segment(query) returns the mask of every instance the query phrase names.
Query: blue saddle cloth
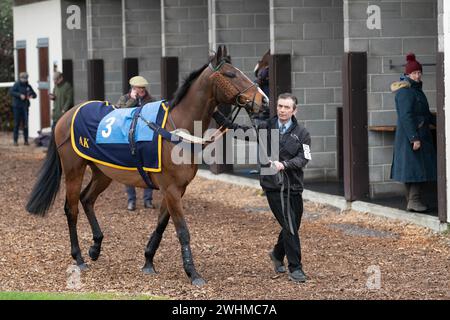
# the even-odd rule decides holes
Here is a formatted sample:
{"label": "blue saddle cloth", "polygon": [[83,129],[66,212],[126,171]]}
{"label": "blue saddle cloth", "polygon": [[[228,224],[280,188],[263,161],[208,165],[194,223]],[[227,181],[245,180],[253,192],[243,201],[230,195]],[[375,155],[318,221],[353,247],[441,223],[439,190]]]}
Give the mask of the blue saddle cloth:
{"label": "blue saddle cloth", "polygon": [[[114,168],[126,170],[137,170],[138,160],[143,164],[143,170],[151,172],[161,172],[161,154],[162,140],[161,136],[156,136],[142,119],[138,120],[135,131],[136,155],[131,154],[128,137],[130,126],[137,108],[130,108],[116,109],[107,102],[99,101],[88,101],[79,107],[73,115],[71,129],[72,145],[77,154],[86,159]],[[154,122],[164,128],[168,114],[168,108],[162,100],[144,105],[141,112],[141,116],[148,121]]]}

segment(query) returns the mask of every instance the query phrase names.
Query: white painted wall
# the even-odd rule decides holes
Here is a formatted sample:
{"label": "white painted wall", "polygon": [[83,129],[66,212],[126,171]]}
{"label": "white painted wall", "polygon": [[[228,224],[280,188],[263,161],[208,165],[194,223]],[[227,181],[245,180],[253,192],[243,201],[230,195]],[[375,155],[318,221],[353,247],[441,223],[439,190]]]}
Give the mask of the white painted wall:
{"label": "white painted wall", "polygon": [[[439,48],[444,50],[444,63],[445,99],[445,104],[444,106],[445,118],[446,148],[446,176],[450,178],[450,139],[447,138],[450,137],[450,108],[446,108],[446,106],[450,106],[450,40],[450,1],[442,1],[443,9],[443,19],[439,22],[443,23],[443,37],[441,36],[439,40]],[[447,221],[450,222],[450,208],[449,204],[450,194],[450,182],[447,178]]]}
{"label": "white painted wall", "polygon": [[[61,11],[61,5],[60,0],[50,0],[14,7],[13,8],[14,30],[14,43],[18,40],[26,40],[26,56],[27,71],[29,74],[29,82],[38,95],[36,99],[31,100],[29,119],[29,136],[32,138],[37,136],[37,132],[40,128],[40,111],[38,85],[39,70],[37,40],[39,38],[49,38],[49,71],[50,91],[53,90],[53,82],[51,81],[53,72],[53,64],[56,60],[59,70],[62,70],[62,46]],[[17,62],[15,64],[17,68]]]}

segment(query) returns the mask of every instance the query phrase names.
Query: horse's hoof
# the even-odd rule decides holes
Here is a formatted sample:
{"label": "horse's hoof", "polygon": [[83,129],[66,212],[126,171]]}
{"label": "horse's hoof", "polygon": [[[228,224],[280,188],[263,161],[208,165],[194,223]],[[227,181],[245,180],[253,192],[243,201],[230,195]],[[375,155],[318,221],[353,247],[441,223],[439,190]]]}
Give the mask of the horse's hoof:
{"label": "horse's hoof", "polygon": [[87,271],[89,269],[87,264],[86,263],[82,263],[82,264],[77,265],[81,272],[82,271]]}
{"label": "horse's hoof", "polygon": [[89,255],[91,259],[91,260],[95,261],[99,258],[100,252],[101,251],[91,247],[89,250]]}
{"label": "horse's hoof", "polygon": [[192,280],[192,285],[199,287],[201,287],[205,285],[206,283],[207,282],[203,279],[201,278],[197,278]]}
{"label": "horse's hoof", "polygon": [[143,267],[142,270],[143,273],[148,275],[152,275],[157,274],[157,273],[153,267],[151,266],[145,266],[147,267]]}

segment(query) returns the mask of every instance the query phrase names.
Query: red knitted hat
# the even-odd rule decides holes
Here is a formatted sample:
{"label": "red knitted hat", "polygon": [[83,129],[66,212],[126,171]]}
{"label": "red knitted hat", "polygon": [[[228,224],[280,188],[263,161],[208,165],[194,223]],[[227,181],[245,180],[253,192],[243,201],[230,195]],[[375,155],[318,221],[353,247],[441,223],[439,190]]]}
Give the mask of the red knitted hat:
{"label": "red knitted hat", "polygon": [[419,70],[422,71],[422,65],[417,61],[414,53],[408,53],[406,57],[407,62],[405,66],[405,74],[410,74],[415,71]]}

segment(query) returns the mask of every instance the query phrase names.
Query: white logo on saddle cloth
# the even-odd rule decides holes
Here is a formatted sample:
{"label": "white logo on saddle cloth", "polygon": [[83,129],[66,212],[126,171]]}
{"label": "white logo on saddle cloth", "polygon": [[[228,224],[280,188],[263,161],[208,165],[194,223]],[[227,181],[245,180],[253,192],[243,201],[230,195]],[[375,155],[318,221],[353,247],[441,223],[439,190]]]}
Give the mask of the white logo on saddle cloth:
{"label": "white logo on saddle cloth", "polygon": [[[100,122],[97,129],[96,143],[101,144],[115,144],[113,143],[125,144],[129,144],[128,137],[129,131],[133,117],[136,111],[136,108],[124,108],[120,109],[115,109],[104,117]],[[136,141],[152,141],[154,134],[153,130],[149,128],[145,122],[140,119],[137,123],[135,131],[135,137]],[[161,105],[161,101],[148,103],[142,107],[141,116],[148,121],[156,122],[159,110]]]}

